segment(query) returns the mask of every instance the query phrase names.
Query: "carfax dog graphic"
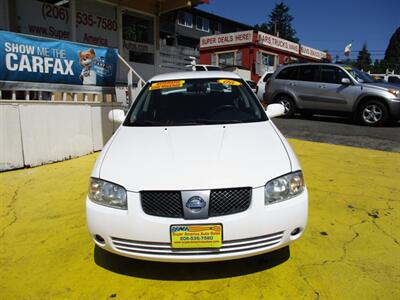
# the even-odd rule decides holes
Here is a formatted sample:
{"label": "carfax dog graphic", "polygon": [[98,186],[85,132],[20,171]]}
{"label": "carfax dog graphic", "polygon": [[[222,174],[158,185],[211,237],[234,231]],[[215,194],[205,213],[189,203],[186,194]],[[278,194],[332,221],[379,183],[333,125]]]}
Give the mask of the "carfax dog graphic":
{"label": "carfax dog graphic", "polygon": [[93,62],[96,56],[95,50],[93,49],[88,49],[90,50],[83,51],[79,51],[79,58],[80,64],[83,68],[81,74],[80,73],[80,78],[82,81],[83,85],[96,85],[96,72],[93,67]]}

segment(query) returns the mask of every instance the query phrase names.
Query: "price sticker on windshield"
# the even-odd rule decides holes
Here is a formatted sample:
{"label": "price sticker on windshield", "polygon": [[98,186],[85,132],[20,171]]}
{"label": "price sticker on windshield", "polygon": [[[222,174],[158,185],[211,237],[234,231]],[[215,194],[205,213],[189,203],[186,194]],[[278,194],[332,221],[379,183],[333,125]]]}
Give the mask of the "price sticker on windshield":
{"label": "price sticker on windshield", "polygon": [[164,81],[160,82],[152,83],[149,89],[150,91],[155,90],[162,89],[175,88],[179,88],[184,86],[185,82],[185,80],[175,80],[173,81]]}
{"label": "price sticker on windshield", "polygon": [[238,86],[242,85],[242,83],[238,81],[230,79],[220,79],[216,81],[219,82],[217,83],[229,85]]}

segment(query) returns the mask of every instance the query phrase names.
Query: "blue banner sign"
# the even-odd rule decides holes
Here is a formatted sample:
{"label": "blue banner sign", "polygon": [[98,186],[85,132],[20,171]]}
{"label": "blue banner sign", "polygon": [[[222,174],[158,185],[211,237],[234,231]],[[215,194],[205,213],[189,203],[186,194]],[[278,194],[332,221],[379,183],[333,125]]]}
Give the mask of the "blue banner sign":
{"label": "blue banner sign", "polygon": [[103,86],[114,86],[118,59],[117,49],[100,47],[44,38],[13,33],[4,31],[0,31],[0,80],[7,81],[16,81],[49,83],[82,85]]}

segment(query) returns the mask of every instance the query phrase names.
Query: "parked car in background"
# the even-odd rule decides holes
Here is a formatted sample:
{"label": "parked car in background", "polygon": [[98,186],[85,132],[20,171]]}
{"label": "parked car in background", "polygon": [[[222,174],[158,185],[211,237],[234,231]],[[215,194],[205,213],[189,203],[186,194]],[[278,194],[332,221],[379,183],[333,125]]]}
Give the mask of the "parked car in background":
{"label": "parked car in background", "polygon": [[256,93],[257,85],[254,81],[250,80],[246,80],[247,83],[250,87],[254,93]]}
{"label": "parked car in background", "polygon": [[103,149],[92,171],[86,203],[88,229],[97,246],[120,255],[146,260],[173,262],[203,262],[234,259],[257,255],[279,249],[299,239],[305,231],[308,214],[308,196],[300,165],[291,147],[270,119],[283,114],[284,108],[279,104],[269,105],[266,112],[244,80],[234,72],[184,72],[164,74],[153,77],[144,87],[125,117],[123,110],[110,110],[109,119],[121,125]]}
{"label": "parked car in background", "polygon": [[262,75],[257,84],[256,91],[257,96],[262,102],[264,99],[264,94],[266,85],[268,80],[273,73],[274,72],[267,71]]}
{"label": "parked car in background", "polygon": [[385,81],[382,76],[370,74],[368,74],[374,82],[375,83],[385,83]]}
{"label": "parked car in background", "polygon": [[219,71],[222,69],[218,66],[212,65],[199,64],[195,64],[197,65],[188,65],[187,67],[191,68],[193,72],[194,71]]}
{"label": "parked car in background", "polygon": [[285,116],[291,117],[296,111],[305,114],[321,113],[326,114],[350,114],[363,124],[371,126],[380,126],[384,124],[391,118],[396,120],[400,119],[400,88],[386,83],[374,83],[370,76],[351,66],[328,64],[310,63],[306,64],[295,64],[282,67],[271,76],[264,97],[268,103],[282,103],[285,107]]}
{"label": "parked car in background", "polygon": [[384,82],[392,84],[396,84],[396,85],[400,84],[400,75],[398,74],[394,74],[394,72],[390,73],[384,74],[368,74],[377,82]]}

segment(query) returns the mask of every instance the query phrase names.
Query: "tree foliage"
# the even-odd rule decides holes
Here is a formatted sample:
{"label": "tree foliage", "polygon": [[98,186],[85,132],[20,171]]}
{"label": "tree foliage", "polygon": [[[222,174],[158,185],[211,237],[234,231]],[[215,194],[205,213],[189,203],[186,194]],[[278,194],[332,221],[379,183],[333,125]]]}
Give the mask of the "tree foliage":
{"label": "tree foliage", "polygon": [[371,69],[371,73],[374,74],[385,74],[388,67],[385,61],[385,60],[381,59],[383,60],[376,59]]}
{"label": "tree foliage", "polygon": [[386,64],[389,68],[394,69],[398,74],[400,71],[400,27],[398,27],[396,31],[393,34],[389,42],[389,44],[385,52],[385,55],[384,60]]}
{"label": "tree foliage", "polygon": [[371,67],[372,62],[370,53],[367,48],[367,44],[365,42],[362,48],[359,52],[357,59],[356,66],[361,70],[368,71],[372,68]]}
{"label": "tree foliage", "polygon": [[275,5],[275,7],[269,15],[269,22],[255,25],[256,30],[262,31],[270,34],[277,35],[282,38],[291,41],[298,43],[300,41],[296,36],[296,30],[293,28],[292,23],[294,17],[289,14],[289,8],[284,2],[280,2]]}

